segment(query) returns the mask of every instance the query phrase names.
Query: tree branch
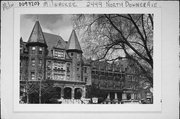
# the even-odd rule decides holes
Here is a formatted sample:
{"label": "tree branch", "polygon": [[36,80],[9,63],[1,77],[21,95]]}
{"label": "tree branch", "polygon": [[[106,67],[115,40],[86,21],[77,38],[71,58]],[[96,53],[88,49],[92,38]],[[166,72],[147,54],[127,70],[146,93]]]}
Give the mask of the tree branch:
{"label": "tree branch", "polygon": [[153,19],[151,14],[148,14],[149,17],[152,25],[152,30],[154,27],[153,28],[154,24]]}
{"label": "tree branch", "polygon": [[[122,33],[111,20],[105,13],[105,16],[114,28],[119,32],[123,39],[125,44],[129,46],[136,54],[149,63],[150,63],[152,63],[148,61],[150,60],[148,59],[135,49],[127,40]],[[136,27],[137,27],[137,26],[136,25]],[[142,35],[142,34],[141,33],[141,35]],[[150,64],[150,65],[151,65],[152,64]]]}

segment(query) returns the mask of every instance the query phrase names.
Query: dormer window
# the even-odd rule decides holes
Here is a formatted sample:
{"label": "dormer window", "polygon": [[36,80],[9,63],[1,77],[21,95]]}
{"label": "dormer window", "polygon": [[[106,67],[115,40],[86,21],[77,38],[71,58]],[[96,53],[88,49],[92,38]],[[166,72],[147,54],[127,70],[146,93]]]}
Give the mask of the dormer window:
{"label": "dormer window", "polygon": [[54,57],[59,58],[64,58],[64,54],[65,55],[63,50],[54,50],[53,55]]}
{"label": "dormer window", "polygon": [[64,52],[60,51],[58,53],[58,57],[63,58],[64,56]]}

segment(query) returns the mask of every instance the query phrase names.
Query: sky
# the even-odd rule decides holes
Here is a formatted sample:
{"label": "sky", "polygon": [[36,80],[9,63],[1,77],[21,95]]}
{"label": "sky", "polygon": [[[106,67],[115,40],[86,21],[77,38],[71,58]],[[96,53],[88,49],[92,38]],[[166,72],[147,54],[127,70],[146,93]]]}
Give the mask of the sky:
{"label": "sky", "polygon": [[71,19],[72,15],[56,14],[22,14],[20,20],[20,28],[21,36],[23,39],[23,41],[28,41],[28,39],[35,23],[37,20],[39,21],[43,32],[51,33],[56,35],[60,35],[65,41],[68,41],[73,28],[73,23]]}

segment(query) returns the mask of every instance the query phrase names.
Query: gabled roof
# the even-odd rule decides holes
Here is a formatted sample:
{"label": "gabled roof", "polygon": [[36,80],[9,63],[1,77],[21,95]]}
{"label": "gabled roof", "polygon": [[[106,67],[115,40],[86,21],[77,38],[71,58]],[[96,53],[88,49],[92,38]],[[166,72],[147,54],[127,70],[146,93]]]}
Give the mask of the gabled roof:
{"label": "gabled roof", "polygon": [[67,50],[76,50],[82,52],[81,47],[78,40],[75,30],[73,29],[68,42]]}
{"label": "gabled roof", "polygon": [[57,44],[61,43],[61,45],[58,45],[58,48],[65,49],[66,45],[65,41],[63,40],[61,36],[56,35],[48,33],[44,33],[46,32],[43,33],[47,43],[48,49],[49,53],[48,51],[48,56],[52,56],[52,53],[51,50],[54,49],[52,48],[57,46]]}
{"label": "gabled roof", "polygon": [[[61,36],[48,33],[43,32],[45,38],[47,43],[48,49],[49,53],[48,51],[48,56],[52,57],[52,49],[54,48],[58,48],[64,50],[66,50],[67,45],[66,41],[63,40]],[[65,55],[66,59],[70,59],[70,58],[66,52],[65,51],[66,54]]]}
{"label": "gabled roof", "polygon": [[34,26],[32,31],[28,40],[28,43],[41,43],[46,45],[46,41],[43,34],[42,29],[40,25],[39,21],[36,21],[35,25]]}

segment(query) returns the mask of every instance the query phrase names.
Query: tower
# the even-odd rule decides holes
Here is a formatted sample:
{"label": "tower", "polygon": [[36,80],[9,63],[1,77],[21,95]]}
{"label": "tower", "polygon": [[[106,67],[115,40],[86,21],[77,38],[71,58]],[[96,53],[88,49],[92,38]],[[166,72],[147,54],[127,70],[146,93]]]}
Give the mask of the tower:
{"label": "tower", "polygon": [[83,53],[81,49],[81,47],[78,40],[75,30],[72,30],[72,32],[69,39],[67,47],[67,52],[70,57],[71,57],[72,61],[72,75],[71,75],[73,80],[78,81],[83,81],[82,70],[82,53]]}
{"label": "tower", "polygon": [[27,43],[26,45],[28,50],[28,55],[29,59],[28,64],[28,80],[31,81],[43,80],[45,77],[45,59],[47,52],[47,46],[41,27],[39,21],[36,21],[36,22],[31,33]]}

